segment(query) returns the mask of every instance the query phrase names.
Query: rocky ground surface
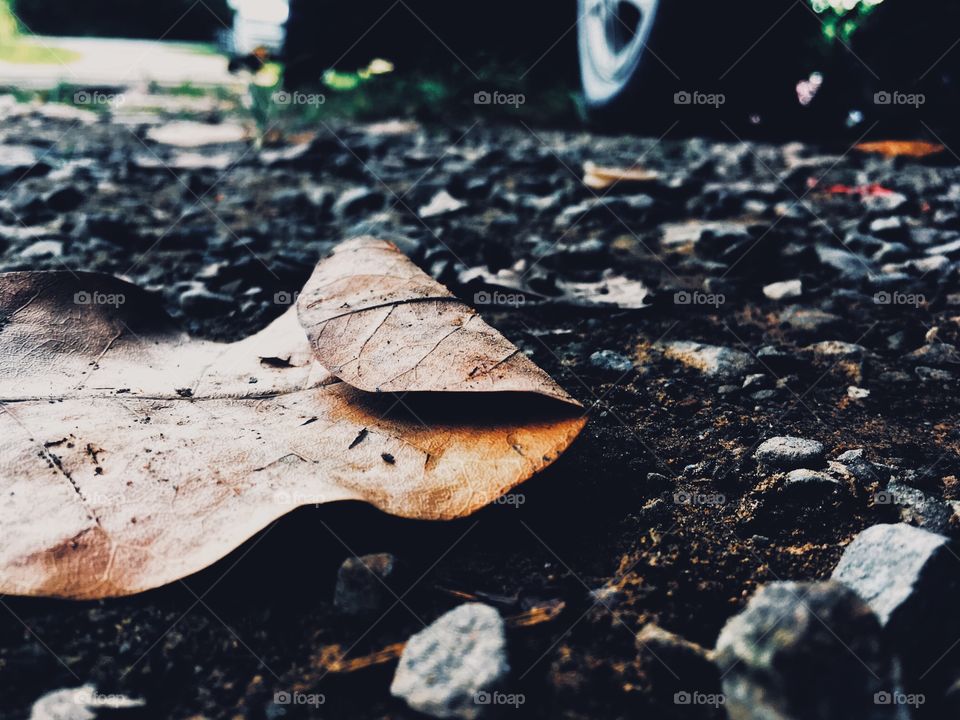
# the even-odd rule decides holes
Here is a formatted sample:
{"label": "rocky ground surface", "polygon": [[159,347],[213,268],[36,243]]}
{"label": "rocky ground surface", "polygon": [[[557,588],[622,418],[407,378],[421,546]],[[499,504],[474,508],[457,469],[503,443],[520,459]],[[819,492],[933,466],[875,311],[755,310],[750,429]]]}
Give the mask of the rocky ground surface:
{"label": "rocky ground surface", "polygon": [[[72,705],[101,716],[192,718],[417,718],[412,706],[433,714],[580,719],[770,717],[955,717],[958,710],[956,513],[960,502],[957,380],[960,372],[960,169],[949,151],[925,160],[886,159],[838,148],[616,137],[485,124],[429,128],[406,122],[321,126],[298,144],[257,147],[230,125],[214,128],[215,145],[183,147],[197,129],[135,116],[119,121],[66,107],[6,105],[0,132],[0,269],[90,269],[118,274],[154,290],[194,334],[233,340],[262,327],[291,303],[316,261],[342,239],[367,231],[394,239],[417,263],[472,304],[589,408],[588,428],[555,466],[473,517],[450,523],[410,522],[352,504],[299,509],[200,575],[139,596],[92,603],[0,597],[0,716],[22,719],[44,693],[90,685]],[[583,163],[646,168],[645,176],[599,190],[583,184]],[[142,706],[103,710],[119,694],[144,701]]]}

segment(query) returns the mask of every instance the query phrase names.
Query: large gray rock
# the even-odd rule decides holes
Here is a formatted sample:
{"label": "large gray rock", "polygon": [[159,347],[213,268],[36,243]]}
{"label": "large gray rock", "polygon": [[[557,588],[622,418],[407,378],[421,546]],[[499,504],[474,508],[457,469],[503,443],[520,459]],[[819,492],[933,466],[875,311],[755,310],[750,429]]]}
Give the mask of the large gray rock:
{"label": "large gray rock", "polygon": [[874,525],[859,533],[846,549],[831,577],[853,588],[869,604],[884,625],[897,621],[896,615],[909,609],[910,603],[917,600],[918,585],[931,564],[947,552],[949,538],[902,523]]}
{"label": "large gray rock", "polygon": [[482,702],[485,695],[498,689],[509,672],[506,650],[505,628],[502,618],[494,608],[480,603],[468,603],[449,611],[426,628],[409,639],[404,649],[390,689],[391,694],[406,701],[411,708],[435,718],[458,718],[469,720],[480,717],[490,706]]}
{"label": "large gray rock", "polygon": [[956,608],[957,593],[960,588],[960,561],[951,546],[948,538],[904,523],[875,525],[859,533],[846,549],[831,578],[850,587],[869,604],[878,617],[889,640],[904,661],[908,676],[924,675],[941,661],[942,656],[954,643],[960,630]]}
{"label": "large gray rock", "polygon": [[758,447],[754,454],[754,458],[763,465],[771,469],[780,470],[790,470],[800,468],[816,468],[823,464],[825,450],[823,444],[814,440],[790,436],[777,436],[766,440]]}
{"label": "large gray rock", "polygon": [[754,358],[747,352],[720,346],[708,345],[690,341],[674,341],[662,344],[660,348],[666,357],[698,370],[705,375],[725,380],[738,380],[758,367]]}
{"label": "large gray rock", "polygon": [[893,693],[898,690],[894,663],[885,646],[879,622],[868,606],[851,590],[838,583],[777,582],[764,586],[753,596],[742,613],[730,619],[720,633],[716,650],[725,698],[725,706],[730,720],[891,720],[902,717],[903,705],[877,703],[878,693]]}

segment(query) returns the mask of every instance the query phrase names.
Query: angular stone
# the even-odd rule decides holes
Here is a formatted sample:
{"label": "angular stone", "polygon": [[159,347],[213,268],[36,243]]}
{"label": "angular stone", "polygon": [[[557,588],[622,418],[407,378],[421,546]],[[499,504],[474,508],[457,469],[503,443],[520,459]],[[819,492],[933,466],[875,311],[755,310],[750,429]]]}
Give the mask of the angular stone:
{"label": "angular stone", "polygon": [[729,720],[892,720],[899,718],[899,706],[875,703],[877,693],[897,691],[893,659],[887,651],[878,620],[867,605],[852,590],[833,582],[813,583],[777,582],[761,587],[740,614],[727,621],[718,638],[717,655]]}
{"label": "angular stone", "polygon": [[802,281],[797,279],[772,283],[763,287],[763,293],[768,299],[775,300],[780,300],[796,298],[801,296],[802,292]]}
{"label": "angular stone", "polygon": [[746,352],[720,346],[709,345],[688,341],[672,341],[661,346],[665,356],[700,371],[705,375],[725,380],[737,380],[757,368],[757,364],[754,358]]}
{"label": "angular stone", "polygon": [[631,360],[625,356],[612,350],[600,350],[591,354],[589,359],[592,366],[600,370],[618,373],[627,373],[633,368],[633,364]]}
{"label": "angular stone", "polygon": [[458,718],[470,720],[481,717],[490,706],[482,702],[486,694],[498,689],[509,672],[506,650],[505,625],[498,612],[492,607],[478,603],[467,603],[448,612],[409,639],[402,653],[390,690],[393,696],[403,699],[414,710],[436,718]]}
{"label": "angular stone", "polygon": [[769,468],[777,470],[790,470],[798,468],[814,468],[822,466],[825,450],[823,444],[817,441],[803,438],[788,436],[779,436],[765,440],[757,449],[754,454],[754,458],[763,465]]}
{"label": "angular stone", "polygon": [[950,665],[939,661],[954,643],[960,629],[960,620],[956,611],[956,599],[960,584],[960,562],[948,538],[904,523],[875,525],[860,532],[845,550],[831,578],[843,583],[857,592],[870,606],[878,617],[891,643],[903,660],[908,676],[924,675],[935,666]]}
{"label": "angular stone", "polygon": [[434,195],[429,203],[419,208],[418,214],[424,218],[428,218],[455,212],[463,208],[466,204],[450,195],[446,190],[441,190]]}
{"label": "angular stone", "polygon": [[824,472],[802,468],[787,472],[783,487],[785,492],[796,498],[819,499],[834,496],[843,491],[844,487],[842,483],[834,477]]}

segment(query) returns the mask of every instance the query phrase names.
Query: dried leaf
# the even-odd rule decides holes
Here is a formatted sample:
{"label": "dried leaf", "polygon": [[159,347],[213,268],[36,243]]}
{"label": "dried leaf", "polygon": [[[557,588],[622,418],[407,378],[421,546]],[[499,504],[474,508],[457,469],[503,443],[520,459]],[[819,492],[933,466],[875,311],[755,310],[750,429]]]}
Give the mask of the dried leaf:
{"label": "dried leaf", "polygon": [[324,648],[319,655],[315,656],[312,665],[325,673],[350,673],[392,661],[400,657],[406,644],[404,641],[388,645],[381,649],[359,657],[347,659],[340,645],[334,645]]}
{"label": "dried leaf", "polygon": [[576,402],[510,342],[483,321],[476,312],[423,272],[389,242],[364,236],[340,245],[330,258],[319,265],[303,289],[297,304],[301,321],[319,361],[345,382],[368,392],[440,391],[447,392],[533,392],[565,402]]}
{"label": "dried leaf", "polygon": [[[326,673],[349,673],[390,662],[400,657],[406,644],[405,642],[397,642],[386,646],[376,651],[355,658],[347,659],[341,645],[336,644],[323,647],[313,658],[312,666]],[[523,612],[505,618],[506,624],[511,627],[530,627],[555,620],[562,614],[567,604],[561,600],[550,600],[537,605]],[[453,595],[466,599],[478,599],[471,594],[450,591]]]}
{"label": "dried leaf", "polygon": [[[117,278],[92,273],[22,272],[0,276],[0,593],[88,598],[131,594],[177,580],[218,560],[275,519],[301,505],[344,500],[362,500],[390,513],[410,518],[447,519],[472,513],[549,464],[571,443],[585,423],[574,401],[518,350],[388,244],[368,238],[347,243],[320,264],[300,298],[300,322],[293,308],[264,330],[239,342],[226,344],[194,339],[179,331],[151,295]],[[519,403],[514,392],[532,395]],[[414,394],[395,397],[379,390]]]}
{"label": "dried leaf", "polygon": [[[878,183],[872,183],[854,186],[838,183],[827,186],[822,189],[823,193],[829,195],[835,195],[858,196],[864,198],[887,196],[895,195],[897,192]],[[812,190],[819,187],[819,182],[814,178],[808,178],[807,187]]]}
{"label": "dried leaf", "polygon": [[528,627],[551,621],[560,616],[566,607],[566,603],[561,600],[546,601],[531,608],[520,614],[507,618],[507,623],[514,627]]}
{"label": "dried leaf", "polygon": [[945,149],[944,145],[921,141],[878,141],[858,144],[853,148],[861,152],[879,154],[889,158],[902,156],[907,157],[920,158],[939,153]]}
{"label": "dried leaf", "polygon": [[597,190],[602,190],[619,183],[642,183],[649,183],[658,179],[660,175],[654,171],[634,166],[628,168],[616,167],[600,167],[587,160],[583,166],[584,175],[583,182],[587,187]]}

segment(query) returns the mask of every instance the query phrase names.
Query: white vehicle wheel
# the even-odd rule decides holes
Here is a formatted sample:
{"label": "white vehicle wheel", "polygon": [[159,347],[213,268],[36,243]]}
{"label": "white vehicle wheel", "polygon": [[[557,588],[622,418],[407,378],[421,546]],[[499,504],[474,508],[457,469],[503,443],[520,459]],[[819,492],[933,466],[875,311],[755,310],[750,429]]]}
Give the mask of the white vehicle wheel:
{"label": "white vehicle wheel", "polygon": [[659,0],[578,0],[578,42],[582,89],[588,110],[603,110],[618,103],[632,92],[640,67],[651,59],[646,57],[645,49],[657,14]]}

